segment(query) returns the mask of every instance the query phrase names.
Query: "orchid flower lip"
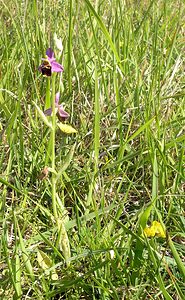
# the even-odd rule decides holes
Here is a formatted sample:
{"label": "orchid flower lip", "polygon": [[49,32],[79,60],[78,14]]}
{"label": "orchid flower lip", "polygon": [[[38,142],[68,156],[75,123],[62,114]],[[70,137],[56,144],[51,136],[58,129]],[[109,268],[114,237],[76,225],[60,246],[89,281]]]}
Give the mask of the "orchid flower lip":
{"label": "orchid flower lip", "polygon": [[50,77],[51,76],[52,68],[50,64],[51,63],[46,63],[46,62],[42,64],[39,66],[39,71],[41,71],[43,76]]}
{"label": "orchid flower lip", "polygon": [[41,58],[41,59],[43,62],[43,64],[47,64],[51,65],[50,60],[47,58]]}

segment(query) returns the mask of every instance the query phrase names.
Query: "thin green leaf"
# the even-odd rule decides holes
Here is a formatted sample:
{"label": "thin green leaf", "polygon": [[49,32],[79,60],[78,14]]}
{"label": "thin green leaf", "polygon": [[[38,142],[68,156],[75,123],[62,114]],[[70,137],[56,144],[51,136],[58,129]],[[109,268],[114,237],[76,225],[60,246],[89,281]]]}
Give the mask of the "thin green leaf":
{"label": "thin green leaf", "polygon": [[33,104],[36,108],[43,122],[51,129],[52,129],[52,123],[48,121],[48,119],[43,112],[35,102],[33,102]]}
{"label": "thin green leaf", "polygon": [[22,235],[17,221],[17,227],[19,238],[20,243],[20,247],[22,251],[22,257],[25,264],[26,269],[28,273],[28,274],[32,280],[33,282],[35,279],[35,278],[31,262],[29,258],[29,255],[26,249],[23,238],[22,239]]}
{"label": "thin green leaf", "polygon": [[71,148],[65,159],[65,161],[63,162],[61,167],[57,174],[56,179],[57,181],[60,178],[63,173],[67,169],[71,162],[73,157],[76,145],[75,143]]}

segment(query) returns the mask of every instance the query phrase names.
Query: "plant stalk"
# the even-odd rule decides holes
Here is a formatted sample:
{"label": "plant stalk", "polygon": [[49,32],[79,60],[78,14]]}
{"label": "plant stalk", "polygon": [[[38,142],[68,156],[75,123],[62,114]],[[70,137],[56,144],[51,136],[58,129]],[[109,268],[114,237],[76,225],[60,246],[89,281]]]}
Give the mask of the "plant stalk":
{"label": "plant stalk", "polygon": [[[56,123],[55,105],[55,73],[53,73],[52,76],[52,130],[51,135],[52,153],[52,169],[55,170],[55,141]],[[57,211],[56,196],[56,176],[54,172],[52,172],[52,204],[54,217],[57,223],[58,217]]]}

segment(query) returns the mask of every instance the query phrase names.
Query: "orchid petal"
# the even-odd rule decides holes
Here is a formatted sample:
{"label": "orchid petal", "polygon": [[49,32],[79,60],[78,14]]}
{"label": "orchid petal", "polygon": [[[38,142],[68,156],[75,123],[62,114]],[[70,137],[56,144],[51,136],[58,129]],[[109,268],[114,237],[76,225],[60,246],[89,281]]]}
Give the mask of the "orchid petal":
{"label": "orchid petal", "polygon": [[59,116],[65,119],[69,117],[69,114],[65,111],[64,110],[62,105],[59,105],[58,108],[58,112]]}
{"label": "orchid petal", "polygon": [[55,98],[55,102],[58,106],[60,95],[60,94],[61,93],[57,92]]}
{"label": "orchid petal", "polygon": [[52,61],[51,64],[51,69],[52,67],[51,71],[54,72],[62,72],[63,70],[63,66],[56,62],[57,61]]}
{"label": "orchid petal", "polygon": [[50,108],[46,110],[45,109],[44,114],[47,116],[51,116],[52,112],[52,108]]}
{"label": "orchid petal", "polygon": [[48,48],[46,52],[46,56],[47,55],[49,59],[54,59],[54,53],[52,49],[50,48]]}

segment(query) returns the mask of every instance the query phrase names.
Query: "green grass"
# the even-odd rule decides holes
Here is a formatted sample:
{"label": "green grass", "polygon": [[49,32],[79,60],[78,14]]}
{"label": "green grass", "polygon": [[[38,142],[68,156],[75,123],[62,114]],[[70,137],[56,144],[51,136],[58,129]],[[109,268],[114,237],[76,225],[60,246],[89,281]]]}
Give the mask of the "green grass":
{"label": "green grass", "polygon": [[[145,299],[185,299],[185,269],[184,262],[185,220],[184,216],[185,184],[185,136],[184,33],[185,9],[183,1],[126,1],[122,0],[102,1],[83,0],[73,1],[1,1],[1,13],[0,126],[0,299],[123,299],[128,300]],[[52,84],[37,71],[46,50],[50,46],[54,49],[57,59],[64,67],[63,75],[56,74],[55,91],[59,91],[66,111],[70,113],[69,123],[77,130],[78,134],[66,135],[56,128],[55,161],[53,165],[49,118],[45,120],[41,112],[50,105],[49,90],[54,94],[54,79]],[[145,238],[142,233],[146,225],[150,225],[153,220],[158,220],[167,232],[167,238]],[[62,39],[63,51],[61,56],[54,41],[54,33]],[[48,176],[42,176],[42,171],[46,166],[50,167]],[[56,186],[56,193],[52,185],[53,181]]]}

